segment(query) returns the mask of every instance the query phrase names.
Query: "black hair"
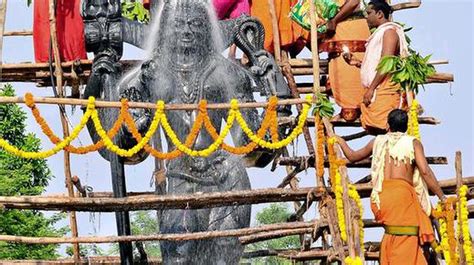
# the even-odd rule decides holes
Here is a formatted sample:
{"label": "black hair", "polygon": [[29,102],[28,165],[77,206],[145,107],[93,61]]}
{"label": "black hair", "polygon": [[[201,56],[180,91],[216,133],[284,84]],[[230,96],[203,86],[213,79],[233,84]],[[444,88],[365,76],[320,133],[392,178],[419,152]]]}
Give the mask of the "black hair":
{"label": "black hair", "polygon": [[373,10],[377,11],[376,12],[380,11],[383,12],[385,18],[388,19],[390,15],[393,11],[390,5],[384,0],[371,0],[368,5],[371,5]]}
{"label": "black hair", "polygon": [[401,132],[403,133],[407,131],[408,123],[408,114],[404,110],[398,109],[393,109],[388,115],[388,121],[389,127],[391,132]]}

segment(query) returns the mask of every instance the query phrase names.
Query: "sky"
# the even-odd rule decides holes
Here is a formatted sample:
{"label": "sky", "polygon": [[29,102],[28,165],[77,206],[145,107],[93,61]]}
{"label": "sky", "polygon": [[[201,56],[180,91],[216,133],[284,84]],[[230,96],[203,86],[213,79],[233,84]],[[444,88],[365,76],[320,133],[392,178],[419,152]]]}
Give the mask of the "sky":
{"label": "sky", "polygon": [[[437,66],[437,71],[454,74],[455,82],[448,84],[433,84],[425,86],[425,90],[421,90],[418,98],[425,111],[424,116],[433,116],[442,122],[438,126],[421,125],[421,136],[427,156],[446,156],[450,164],[432,167],[439,180],[455,177],[454,162],[455,151],[461,151],[463,156],[463,176],[474,176],[474,144],[473,69],[473,0],[424,0],[420,8],[395,12],[393,20],[404,23],[414,28],[409,35],[412,40],[412,47],[423,55],[432,54],[432,60],[448,59],[450,64]],[[97,191],[111,191],[111,181],[109,163],[95,153],[82,156],[71,156],[72,174],[80,177],[83,185],[90,185]],[[78,213],[79,235],[116,235],[114,215],[106,213],[98,214]],[[32,37],[5,37],[3,48],[3,63],[34,62]],[[5,32],[32,28],[32,7],[26,8],[26,0],[14,0],[8,2]],[[126,167],[127,185],[128,191],[153,191],[150,181],[154,163],[150,158],[138,165]],[[272,173],[268,167],[263,169],[252,168],[248,170],[253,188],[268,188],[277,186],[286,174],[282,166]],[[44,194],[65,193],[63,161],[62,153],[47,159],[54,176]],[[41,105],[40,110],[57,135],[61,135],[61,128],[57,107]],[[18,96],[30,91],[37,96],[53,96],[51,88],[37,88],[34,84],[14,83]],[[36,134],[42,141],[44,150],[53,146],[40,130],[27,110],[29,116],[27,130]],[[300,185],[306,187],[315,186],[314,169],[299,174]],[[144,52],[127,45],[125,49],[123,59],[140,59]],[[349,170],[350,179],[355,181],[368,174],[368,169]],[[68,106],[67,111],[73,125],[77,124],[82,113],[79,109],[72,110]],[[303,145],[303,140],[301,136],[295,147],[290,147],[290,153],[304,155],[306,151]],[[379,240],[381,232],[378,228],[366,232],[366,240]],[[90,144],[90,138],[85,130],[74,144],[85,145]],[[354,147],[359,147],[369,141],[368,137],[350,143]],[[335,132],[343,135],[361,130],[357,129],[339,129]],[[264,205],[253,206],[252,216],[261,209]],[[313,208],[304,216],[310,219],[315,217]],[[363,218],[374,218],[367,207]],[[310,53],[306,51],[299,55],[303,58],[310,58]]]}

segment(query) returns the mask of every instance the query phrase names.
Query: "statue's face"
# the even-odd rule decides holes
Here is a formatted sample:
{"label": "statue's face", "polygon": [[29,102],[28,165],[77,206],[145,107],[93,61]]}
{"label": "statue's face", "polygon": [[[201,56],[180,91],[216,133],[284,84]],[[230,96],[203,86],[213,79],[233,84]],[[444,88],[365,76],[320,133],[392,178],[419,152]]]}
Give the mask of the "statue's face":
{"label": "statue's face", "polygon": [[182,49],[190,49],[199,52],[199,48],[204,50],[209,48],[211,36],[209,17],[205,8],[202,4],[185,1],[183,5],[178,5],[172,26],[174,33],[174,38],[176,38],[175,48]]}

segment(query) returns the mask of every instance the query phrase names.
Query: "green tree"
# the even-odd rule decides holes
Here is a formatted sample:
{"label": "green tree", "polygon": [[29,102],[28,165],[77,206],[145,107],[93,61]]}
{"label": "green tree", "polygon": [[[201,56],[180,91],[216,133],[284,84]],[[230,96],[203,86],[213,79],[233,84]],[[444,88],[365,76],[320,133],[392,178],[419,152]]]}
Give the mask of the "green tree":
{"label": "green tree", "polygon": [[[274,203],[269,206],[263,209],[257,213],[256,217],[257,225],[264,225],[287,222],[288,219],[292,213],[286,203]],[[300,243],[299,236],[289,236],[270,240],[256,243],[248,245],[246,249],[248,251],[254,251],[268,249],[279,249],[300,248]],[[262,258],[256,258],[251,260],[251,264],[262,264],[279,265],[294,264],[294,263],[285,259],[280,258],[276,257],[264,257]]]}
{"label": "green tree", "polygon": [[[47,165],[45,160],[24,159],[16,157],[0,149],[0,196],[39,195],[44,191],[52,175]],[[54,227],[56,223],[64,218],[64,214],[58,214],[51,217],[45,217],[42,212],[31,210],[22,210],[0,209],[0,234],[37,237],[44,236],[62,236],[67,232],[67,228],[62,228],[58,229]],[[25,133],[27,115],[17,104],[0,104],[0,138],[7,140],[9,143],[26,151],[39,151],[40,147],[40,140],[30,133]],[[52,259],[58,257],[57,249],[58,245],[31,245],[14,243],[0,242],[0,259]],[[8,84],[0,89],[0,96],[14,96],[14,89]]]}
{"label": "green tree", "polygon": [[[157,221],[157,217],[154,211],[138,211],[131,214],[131,231],[132,235],[151,235],[159,233],[159,229]],[[148,241],[141,243],[148,257],[161,257],[160,247],[158,241]],[[118,244],[113,244],[111,248],[110,254],[115,255],[119,253],[119,248]],[[135,260],[138,260],[140,256],[135,241],[134,244],[133,252]]]}

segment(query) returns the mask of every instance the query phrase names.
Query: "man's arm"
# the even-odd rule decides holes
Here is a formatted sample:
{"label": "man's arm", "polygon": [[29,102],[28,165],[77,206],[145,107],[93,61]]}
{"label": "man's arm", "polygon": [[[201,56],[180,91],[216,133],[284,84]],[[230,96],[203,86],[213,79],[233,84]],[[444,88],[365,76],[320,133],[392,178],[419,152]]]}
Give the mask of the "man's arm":
{"label": "man's arm", "polygon": [[[399,53],[397,52],[399,45],[399,38],[397,32],[392,29],[388,29],[384,34],[383,41],[383,45],[381,57],[382,58],[386,56],[396,55]],[[363,103],[367,106],[370,105],[375,90],[382,82],[386,78],[387,74],[381,74],[378,70],[376,75],[365,94],[363,99]]]}
{"label": "man's arm", "polygon": [[328,21],[326,25],[327,27],[327,34],[331,36],[335,33],[336,28],[337,24],[343,21],[348,17],[356,10],[360,3],[360,0],[346,0],[344,4],[340,9],[340,10],[336,15],[335,17]]}
{"label": "man's arm", "polygon": [[424,152],[424,149],[421,142],[415,139],[414,142],[415,162],[420,174],[425,181],[428,187],[441,201],[445,201],[446,198],[440,186],[427,162]]}
{"label": "man's arm", "polygon": [[355,151],[349,147],[346,141],[342,138],[338,136],[337,137],[337,141],[339,144],[346,158],[351,162],[356,162],[369,157],[372,153],[373,146],[374,142],[373,138],[367,145],[356,151]]}

